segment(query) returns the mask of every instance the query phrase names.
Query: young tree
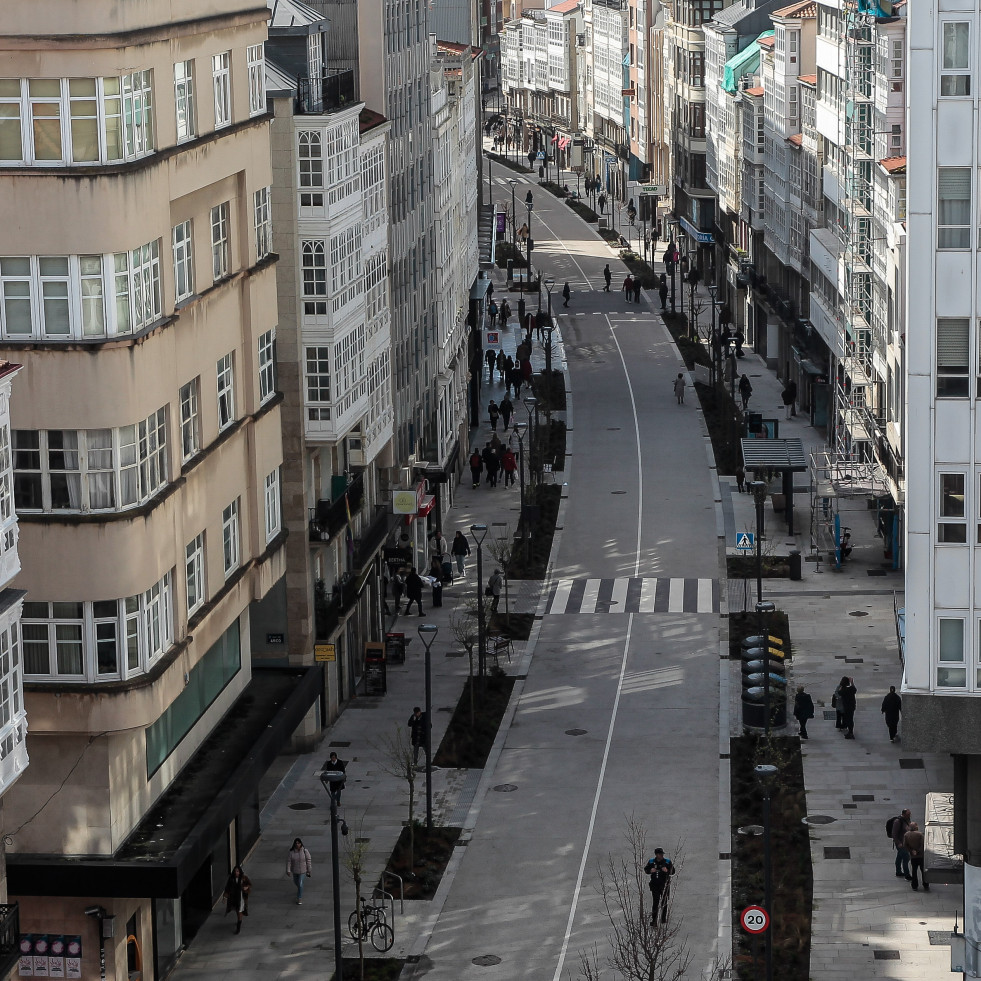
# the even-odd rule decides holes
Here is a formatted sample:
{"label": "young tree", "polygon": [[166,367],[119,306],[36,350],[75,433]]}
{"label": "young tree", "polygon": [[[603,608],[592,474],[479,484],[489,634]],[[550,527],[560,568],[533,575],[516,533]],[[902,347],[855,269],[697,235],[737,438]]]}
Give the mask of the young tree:
{"label": "young tree", "polygon": [[374,747],[380,751],[380,767],[390,775],[406,781],[409,793],[407,825],[409,829],[409,861],[410,869],[414,869],[414,835],[415,827],[414,814],[416,769],[414,759],[414,750],[405,728],[397,725],[393,734],[381,737],[381,742]]}
{"label": "young tree", "polygon": [[358,820],[358,833],[345,838],[343,861],[344,866],[355,885],[356,897],[355,909],[359,918],[358,943],[360,980],[364,981],[365,973],[364,939],[360,921],[361,913],[361,887],[369,843],[366,837],[362,834],[365,815],[363,813]]}
{"label": "young tree", "polygon": [[468,657],[469,667],[469,702],[471,727],[475,722],[475,697],[474,692],[475,656],[479,640],[478,618],[476,612],[477,601],[472,598],[468,598],[458,605],[450,615],[449,622],[451,632],[454,638],[463,648]]}
{"label": "young tree", "polygon": [[509,581],[508,572],[514,548],[514,540],[510,535],[509,527],[505,526],[503,530],[488,542],[488,549],[495,562],[502,571],[504,576],[505,614],[505,623],[510,626]]}

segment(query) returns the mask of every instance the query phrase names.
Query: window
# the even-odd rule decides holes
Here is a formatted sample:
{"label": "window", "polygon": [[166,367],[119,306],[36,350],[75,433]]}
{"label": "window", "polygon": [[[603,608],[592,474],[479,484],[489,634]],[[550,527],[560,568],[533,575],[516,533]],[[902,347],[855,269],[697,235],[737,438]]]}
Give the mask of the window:
{"label": "window", "polygon": [[942,49],[940,94],[947,97],[970,96],[970,26],[968,22],[944,22],[941,26],[941,45]]}
{"label": "window", "polygon": [[197,377],[180,388],[180,420],[181,430],[182,460],[186,461],[198,452],[200,448],[200,427],[199,412],[200,378]]}
{"label": "window", "polygon": [[280,489],[280,473],[278,468],[265,478],[265,489],[264,500],[266,543],[270,542],[280,530],[281,524]]}
{"label": "window", "polygon": [[937,367],[937,396],[947,398],[967,398],[969,394],[969,339],[970,321],[966,318],[938,318],[936,335]]}
{"label": "window", "polygon": [[937,687],[966,687],[966,677],[964,635],[964,620],[960,618],[945,618],[939,618],[939,633],[937,679]]}
{"label": "window", "polygon": [[275,332],[271,330],[260,335],[258,343],[259,400],[262,404],[275,394],[276,383],[275,364]]}
{"label": "window", "polygon": [[307,409],[309,421],[330,421],[330,388],[329,347],[306,347],[306,373]]}
{"label": "window", "polygon": [[206,598],[206,588],[204,551],[205,533],[198,534],[186,547],[185,570],[187,597],[187,610],[188,616],[203,604]]}
{"label": "window", "polygon": [[234,392],[233,355],[229,353],[217,362],[217,389],[219,430],[224,429],[235,420]]}
{"label": "window", "polygon": [[323,162],[321,133],[314,131],[301,131],[298,135],[298,177],[300,192],[300,207],[323,207],[324,202],[323,187]]}
{"label": "window", "polygon": [[264,50],[262,44],[248,46],[247,51],[250,109],[250,117],[263,113],[266,109],[264,83]]}
{"label": "window", "polygon": [[229,205],[227,201],[217,206],[212,208],[210,213],[213,268],[213,281],[216,282],[228,275],[229,269]]}
{"label": "window", "polygon": [[231,124],[230,64],[230,51],[213,56],[212,61],[214,100],[215,130]]}
{"label": "window", "polygon": [[223,511],[222,520],[223,567],[226,579],[240,565],[239,499],[237,498]]}
{"label": "window", "polygon": [[142,71],[121,77],[122,103],[125,144],[125,157],[129,159],[141,156],[153,149],[152,100],[152,73],[148,71]]}
{"label": "window", "polygon": [[301,242],[304,311],[305,315],[327,315],[327,304],[325,299],[314,299],[327,296],[326,244],[323,240]]}
{"label": "window", "polygon": [[254,224],[256,243],[257,262],[272,253],[272,230],[270,201],[271,187],[265,187],[254,192]]}
{"label": "window", "polygon": [[940,167],[938,173],[938,249],[969,249],[971,242],[971,169],[964,167]]}
{"label": "window", "polygon": [[194,105],[193,61],[185,61],[174,64],[174,76],[177,140],[182,142],[192,138],[196,135],[196,121]]}
{"label": "window", "polygon": [[173,246],[176,301],[181,301],[193,295],[193,260],[191,222],[187,220],[173,227]]}
{"label": "window", "polygon": [[123,678],[145,673],[173,642],[173,611],[172,578],[168,572],[161,580],[142,593],[120,599],[78,602],[26,602],[23,609],[22,626],[25,675],[33,680],[69,680],[91,682],[113,678]]}
{"label": "window", "polygon": [[966,529],[965,490],[965,476],[961,473],[939,473],[939,496],[937,540],[941,543],[965,544],[967,540]]}

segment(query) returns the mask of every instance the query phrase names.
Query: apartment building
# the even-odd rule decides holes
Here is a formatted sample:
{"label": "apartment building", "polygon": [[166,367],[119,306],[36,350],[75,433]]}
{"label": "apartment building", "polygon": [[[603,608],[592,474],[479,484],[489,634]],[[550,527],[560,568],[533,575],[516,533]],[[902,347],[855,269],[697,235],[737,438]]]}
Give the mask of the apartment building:
{"label": "apartment building", "polygon": [[628,5],[620,0],[583,0],[586,70],[586,133],[595,148],[592,157],[595,177],[599,177],[603,189],[615,198],[625,200],[629,175],[630,147],[629,133],[630,123],[629,103],[624,93],[630,85]]}
{"label": "apartment building", "polygon": [[22,654],[31,766],[5,795],[9,895],[20,903],[20,929],[36,937],[79,938],[82,977],[98,976],[100,935],[105,937],[107,976],[127,979],[127,937],[141,948],[145,978],[165,972],[220,893],[228,870],[259,835],[257,784],[263,772],[320,693],[320,668],[260,667],[253,662],[280,650],[286,633],[281,474],[280,402],[275,376],[276,274],[271,235],[269,125],[264,88],[265,9],[217,0],[204,12],[186,0],[164,6],[115,2],[72,6],[39,0],[6,5],[4,22],[0,180],[6,215],[0,237],[0,354],[24,365],[10,412],[14,499],[21,536]]}
{"label": "apartment building", "polygon": [[[905,293],[907,320],[906,337],[906,620],[903,695],[904,747],[953,755],[955,780],[952,852],[964,856],[964,924],[967,977],[980,977],[981,927],[976,913],[981,897],[981,853],[975,816],[981,779],[981,584],[978,524],[981,513],[981,474],[977,410],[981,313],[976,285],[979,251],[977,214],[979,161],[977,142],[964,136],[976,115],[979,89],[978,39],[981,23],[977,9],[955,9],[948,4],[926,3],[908,9],[907,78],[916,80],[907,91],[909,138],[906,153],[909,180],[906,214],[909,275]],[[928,866],[937,841],[928,837]]]}
{"label": "apartment building", "polygon": [[[289,626],[283,655],[295,663],[311,663],[317,645],[332,645],[334,660],[325,663],[326,712],[332,718],[352,695],[363,670],[364,644],[381,640],[382,547],[397,522],[382,486],[382,470],[390,466],[393,422],[388,214],[387,120],[354,99],[354,72],[329,69],[330,27],[320,13],[292,0],[272,8],[266,50],[267,90],[273,112],[271,128],[273,171],[272,204],[279,301],[276,353],[286,452],[283,471],[284,519],[290,534],[287,544],[286,606]],[[313,735],[318,720],[307,722]]]}

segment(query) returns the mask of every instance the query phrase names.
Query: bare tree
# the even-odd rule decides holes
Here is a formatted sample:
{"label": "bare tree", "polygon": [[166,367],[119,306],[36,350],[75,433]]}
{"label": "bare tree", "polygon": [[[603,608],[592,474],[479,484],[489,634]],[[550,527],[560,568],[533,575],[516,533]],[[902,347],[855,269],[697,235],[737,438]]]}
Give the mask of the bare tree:
{"label": "bare tree", "polygon": [[[681,933],[681,921],[674,913],[674,887],[668,893],[665,922],[654,922],[657,910],[653,909],[644,868],[650,855],[646,826],[634,814],[626,816],[625,840],[626,848],[620,856],[609,854],[598,869],[598,889],[611,927],[609,964],[618,976],[629,981],[678,981],[685,976],[692,956],[687,940]],[[591,962],[587,957],[581,964],[591,972],[598,972],[598,962],[595,956]],[[680,842],[675,857],[676,868],[681,869]],[[584,974],[588,981],[595,981],[599,973]]]}
{"label": "bare tree", "polygon": [[362,834],[365,814],[362,814],[358,820],[357,834],[345,838],[344,853],[342,859],[344,866],[355,885],[356,897],[355,909],[359,920],[358,938],[359,966],[361,981],[364,981],[365,973],[364,940],[364,932],[361,928],[361,888],[369,844],[367,838]]}
{"label": "bare tree", "polygon": [[509,527],[505,526],[503,530],[489,542],[488,549],[491,555],[504,574],[505,608],[505,620],[509,627],[510,621],[509,581],[508,571],[514,549],[514,539],[511,537]]}
{"label": "bare tree", "polygon": [[471,727],[475,721],[475,695],[474,691],[475,657],[476,651],[479,641],[479,626],[476,611],[476,600],[470,598],[458,605],[450,615],[449,620],[450,629],[454,638],[463,648],[468,657],[469,665],[469,702]]}
{"label": "bare tree", "polygon": [[415,827],[414,814],[416,769],[414,759],[415,753],[405,728],[397,725],[393,734],[381,737],[381,741],[375,747],[380,753],[380,767],[390,775],[406,781],[409,793],[407,825],[409,829],[409,861],[410,869],[414,869],[414,835]]}

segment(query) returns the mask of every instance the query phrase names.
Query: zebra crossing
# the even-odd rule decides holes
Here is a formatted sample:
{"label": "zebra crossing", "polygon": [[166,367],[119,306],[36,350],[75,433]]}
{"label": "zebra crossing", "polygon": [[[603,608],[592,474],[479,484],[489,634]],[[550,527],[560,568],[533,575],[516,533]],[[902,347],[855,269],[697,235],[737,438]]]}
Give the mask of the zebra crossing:
{"label": "zebra crossing", "polygon": [[621,577],[604,579],[577,578],[560,580],[551,588],[545,615],[585,613],[719,613],[719,583],[716,579],[676,578]]}

